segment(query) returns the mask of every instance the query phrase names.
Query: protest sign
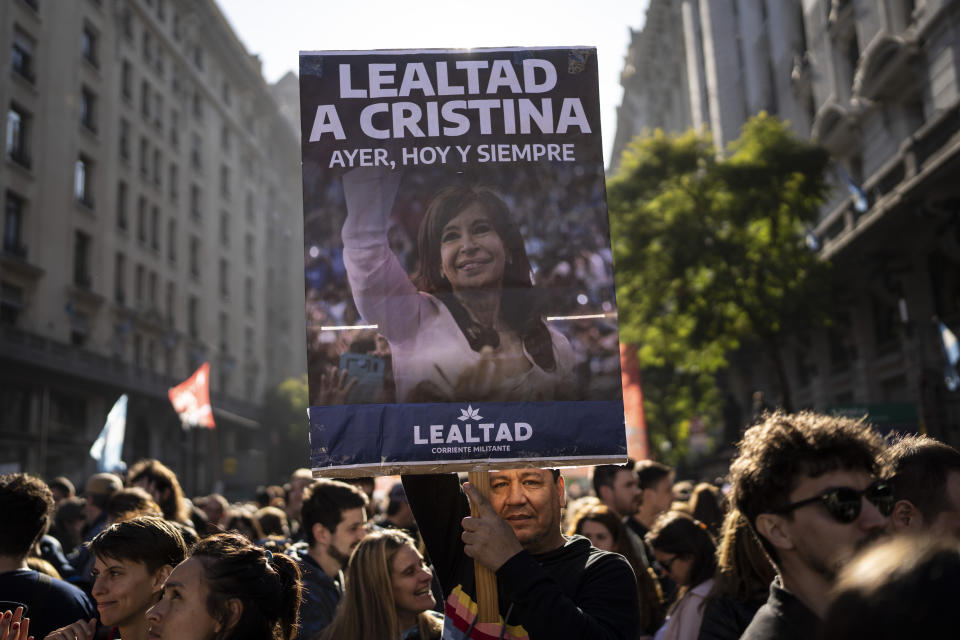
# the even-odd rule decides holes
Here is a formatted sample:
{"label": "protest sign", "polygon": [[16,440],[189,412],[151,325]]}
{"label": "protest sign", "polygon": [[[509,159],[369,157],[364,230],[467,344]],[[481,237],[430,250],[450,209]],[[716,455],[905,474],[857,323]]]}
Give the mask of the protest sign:
{"label": "protest sign", "polygon": [[593,48],[494,49],[301,53],[301,114],[304,193],[306,302],[311,462],[316,473],[338,476],[608,463],[626,459],[618,339],[601,144],[596,55]]}

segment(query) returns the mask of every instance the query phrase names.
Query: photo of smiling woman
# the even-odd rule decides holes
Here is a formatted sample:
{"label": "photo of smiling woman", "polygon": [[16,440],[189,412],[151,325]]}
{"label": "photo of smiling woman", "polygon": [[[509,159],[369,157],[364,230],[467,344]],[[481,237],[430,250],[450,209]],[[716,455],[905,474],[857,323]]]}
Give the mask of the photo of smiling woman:
{"label": "photo of smiling woman", "polygon": [[388,244],[389,219],[400,184],[401,172],[382,169],[356,169],[345,174],[342,182],[348,217],[342,229],[344,264],[357,309],[366,322],[374,324],[390,345],[397,402],[518,401],[545,401],[573,399],[573,351],[566,337],[546,324],[540,309],[542,295],[533,285],[532,269],[521,234],[504,199],[487,187],[459,183],[439,190],[430,201],[420,221],[417,237],[418,266],[410,277]]}

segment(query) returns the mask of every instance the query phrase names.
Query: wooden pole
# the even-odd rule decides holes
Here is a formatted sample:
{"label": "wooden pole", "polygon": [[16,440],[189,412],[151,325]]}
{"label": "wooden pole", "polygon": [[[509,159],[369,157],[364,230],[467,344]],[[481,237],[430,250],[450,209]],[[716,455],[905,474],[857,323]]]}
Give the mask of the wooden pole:
{"label": "wooden pole", "polygon": [[[499,623],[498,597],[496,577],[492,571],[474,560],[476,593],[478,608],[478,622],[487,623]],[[468,472],[468,480],[487,501],[490,496],[490,489],[489,472],[485,471]],[[478,513],[476,507],[471,503],[471,516],[476,517]]]}

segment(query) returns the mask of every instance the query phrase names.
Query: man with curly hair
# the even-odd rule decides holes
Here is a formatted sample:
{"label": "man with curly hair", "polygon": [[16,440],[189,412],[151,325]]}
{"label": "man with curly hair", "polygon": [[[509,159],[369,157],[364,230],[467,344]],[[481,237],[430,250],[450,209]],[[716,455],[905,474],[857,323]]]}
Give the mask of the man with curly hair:
{"label": "man with curly hair", "polygon": [[745,433],[738,456],[731,465],[732,505],[744,514],[777,571],[768,599],[742,636],[743,640],[799,640],[813,637],[829,603],[828,593],[840,569],[865,545],[885,533],[894,498],[890,486],[877,479],[879,471],[878,457],[883,449],[883,440],[863,422],[808,412],[789,414],[779,412],[768,415]]}

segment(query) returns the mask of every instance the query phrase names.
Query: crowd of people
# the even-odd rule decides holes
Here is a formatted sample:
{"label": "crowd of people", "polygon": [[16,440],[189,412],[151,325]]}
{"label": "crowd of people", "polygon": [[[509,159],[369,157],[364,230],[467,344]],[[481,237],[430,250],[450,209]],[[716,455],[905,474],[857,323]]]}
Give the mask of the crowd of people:
{"label": "crowd of people", "polygon": [[[217,494],[186,499],[174,472],[157,460],[141,460],[123,477],[100,473],[87,478],[79,498],[69,478],[42,479],[26,473],[0,475],[0,640],[91,640],[376,639],[600,638],[673,640],[955,637],[959,626],[949,601],[960,585],[960,452],[922,434],[884,440],[863,422],[811,413],[788,414],[768,413],[745,433],[725,479],[713,483],[677,481],[672,468],[652,460],[594,467],[591,495],[570,499],[563,475],[556,469],[519,469],[489,472],[489,493],[451,474],[405,476],[384,495],[374,491],[374,478],[315,479],[307,468],[295,471],[286,484],[261,488],[249,501],[231,503]],[[498,587],[493,617],[481,616],[483,592],[477,566],[491,571]]]}

